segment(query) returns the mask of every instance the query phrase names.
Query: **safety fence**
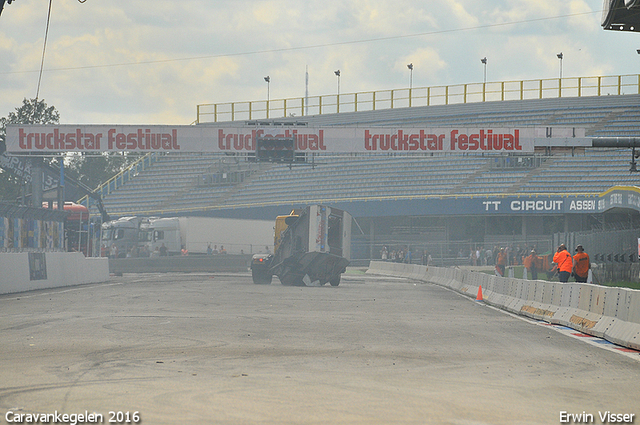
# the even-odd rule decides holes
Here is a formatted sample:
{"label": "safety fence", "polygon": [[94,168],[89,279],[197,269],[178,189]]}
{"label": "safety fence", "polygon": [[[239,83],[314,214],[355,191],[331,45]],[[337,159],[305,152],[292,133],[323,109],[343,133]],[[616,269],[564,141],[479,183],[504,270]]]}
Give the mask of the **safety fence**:
{"label": "safety fence", "polygon": [[197,105],[197,113],[196,124],[229,121],[262,119],[329,114],[345,112],[355,112],[423,106],[461,104],[494,101],[521,100],[572,97],[640,94],[640,73],[629,75],[577,77],[478,83],[438,86],[408,88],[304,97],[255,101],[233,102]]}
{"label": "safety fence", "polygon": [[553,235],[553,246],[556,247],[563,243],[573,252],[577,244],[581,244],[589,256],[591,262],[598,265],[594,270],[598,283],[622,281],[631,282],[638,282],[640,278],[639,272],[640,268],[638,246],[639,246],[640,230],[637,223],[631,222],[627,224],[618,222],[607,225],[609,226],[617,225],[624,228],[617,230],[611,230],[576,232],[558,233]]}
{"label": "safety fence", "polygon": [[[530,237],[507,235],[497,236],[485,235],[484,242],[476,242],[469,240],[448,240],[445,235],[437,233],[423,233],[416,229],[417,235],[376,235],[374,240],[369,240],[367,235],[352,235],[352,250],[351,257],[352,263],[364,264],[371,260],[379,260],[384,259],[390,262],[397,262],[426,265],[427,263],[439,267],[464,266],[490,266],[495,264],[495,256],[499,247],[509,247],[511,255],[510,264],[521,265],[523,258],[527,256],[533,247],[539,255],[556,250],[552,244],[551,238],[543,236]],[[397,257],[398,252],[402,252],[402,259]]]}
{"label": "safety fence", "polygon": [[616,344],[635,349],[640,349],[640,290],[616,287],[607,287],[582,283],[566,283],[508,278],[474,272],[457,268],[443,268],[381,262],[371,262],[368,273],[401,277],[438,284],[470,297],[479,298],[488,304],[510,312],[554,324],[566,326],[587,334],[602,338]]}

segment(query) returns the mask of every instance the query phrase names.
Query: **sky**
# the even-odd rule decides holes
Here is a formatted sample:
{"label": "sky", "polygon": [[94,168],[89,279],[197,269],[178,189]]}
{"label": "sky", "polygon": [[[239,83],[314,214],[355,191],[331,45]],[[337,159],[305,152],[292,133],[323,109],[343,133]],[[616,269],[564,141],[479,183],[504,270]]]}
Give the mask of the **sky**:
{"label": "sky", "polygon": [[577,77],[640,74],[640,33],[604,31],[600,25],[603,0],[342,0],[107,0],[53,0],[41,80],[40,75],[49,1],[43,0],[16,0],[0,14],[0,116],[6,116],[22,104],[22,99],[38,97],[58,110],[63,124],[151,124],[186,125],[195,122],[197,104],[271,100],[305,97],[305,73],[308,69],[308,94],[312,96],[336,94],[337,86],[336,70],[340,70],[340,93],[366,92],[409,87],[411,76],[407,64],[413,64],[413,88],[483,82],[485,68],[480,59],[487,57],[486,81],[504,81],[558,78],[560,65],[557,54],[563,52],[562,76]]}

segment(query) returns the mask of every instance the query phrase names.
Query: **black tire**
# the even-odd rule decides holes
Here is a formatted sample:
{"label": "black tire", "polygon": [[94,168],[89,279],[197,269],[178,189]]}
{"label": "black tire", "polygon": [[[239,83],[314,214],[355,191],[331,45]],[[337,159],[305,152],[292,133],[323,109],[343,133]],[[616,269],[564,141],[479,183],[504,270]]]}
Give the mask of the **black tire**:
{"label": "black tire", "polygon": [[285,279],[279,277],[282,285],[287,286],[306,286],[303,281],[299,276],[288,276],[284,278]]}
{"label": "black tire", "polygon": [[341,279],[341,275],[339,274],[331,280],[329,281],[330,285],[335,287],[339,286]]}
{"label": "black tire", "polygon": [[252,276],[254,285],[255,284],[262,284],[267,285],[271,284],[272,280],[272,275],[267,272],[262,271],[252,270]]}

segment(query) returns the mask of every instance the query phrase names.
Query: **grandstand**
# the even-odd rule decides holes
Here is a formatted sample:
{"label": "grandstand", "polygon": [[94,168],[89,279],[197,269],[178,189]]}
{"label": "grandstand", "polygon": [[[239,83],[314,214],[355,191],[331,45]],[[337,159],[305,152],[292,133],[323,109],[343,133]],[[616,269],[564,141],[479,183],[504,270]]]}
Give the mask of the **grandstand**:
{"label": "grandstand", "polygon": [[[601,194],[614,186],[635,186],[640,175],[630,172],[631,148],[560,147],[536,145],[534,153],[522,154],[489,153],[449,154],[445,153],[307,154],[307,162],[294,164],[254,162],[246,155],[166,153],[149,156],[124,173],[107,182],[101,190],[105,206],[112,216],[136,215],[180,216],[191,215],[268,219],[309,203],[323,203],[350,211],[358,223],[352,251],[355,259],[376,258],[382,246],[411,246],[419,250],[430,250],[441,262],[475,246],[513,243],[548,250],[557,242],[559,233],[640,227],[638,210],[616,210],[606,215],[595,210],[568,211],[569,202],[593,206]],[[398,108],[235,122],[235,126],[339,126],[457,128],[552,126],[585,128],[587,137],[640,137],[640,94],[498,101]],[[567,200],[564,210],[525,211],[521,199],[545,200],[541,207],[554,206]],[[497,211],[500,203],[518,207],[519,211]],[[199,125],[223,126],[231,123],[218,122]],[[619,252],[633,249],[626,246]]]}
{"label": "grandstand", "polygon": [[[525,194],[597,194],[615,185],[634,185],[638,176],[629,172],[630,151],[626,149],[595,149],[551,150],[539,148],[534,155],[512,156],[483,154],[453,155],[439,154],[315,155],[304,165],[294,165],[248,162],[246,157],[209,154],[168,154],[156,156],[150,165],[104,197],[105,206],[113,214],[183,214],[277,205],[291,205],[313,202],[331,203],[355,200],[378,200],[432,197]],[[558,125],[584,127],[588,136],[640,136],[640,95],[544,99],[433,106],[311,116],[304,119],[305,124],[320,126],[364,124],[377,126],[472,127],[498,127]],[[301,118],[283,118],[278,120],[260,121],[258,125],[283,125],[299,122]]]}

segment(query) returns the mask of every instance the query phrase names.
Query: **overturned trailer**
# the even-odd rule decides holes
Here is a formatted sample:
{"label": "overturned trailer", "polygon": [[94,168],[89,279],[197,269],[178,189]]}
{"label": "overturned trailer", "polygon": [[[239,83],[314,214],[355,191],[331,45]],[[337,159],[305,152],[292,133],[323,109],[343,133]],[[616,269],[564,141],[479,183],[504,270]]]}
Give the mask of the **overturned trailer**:
{"label": "overturned trailer", "polygon": [[341,275],[349,264],[351,237],[351,215],[345,211],[321,205],[312,205],[300,210],[293,210],[290,215],[276,217],[273,254],[257,254],[253,256],[251,265],[253,281],[257,284],[271,284],[273,274],[277,276],[283,285],[298,286],[319,286],[329,283],[333,286],[339,286]]}

